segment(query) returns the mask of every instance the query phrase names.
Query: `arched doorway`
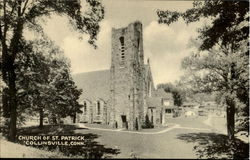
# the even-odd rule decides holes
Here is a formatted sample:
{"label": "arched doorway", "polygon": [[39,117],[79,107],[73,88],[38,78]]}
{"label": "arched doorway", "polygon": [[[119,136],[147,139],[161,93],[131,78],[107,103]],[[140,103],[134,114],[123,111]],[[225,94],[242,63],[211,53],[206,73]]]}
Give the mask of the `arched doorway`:
{"label": "arched doorway", "polygon": [[121,115],[122,123],[122,128],[124,128],[128,129],[128,123],[127,125],[126,115]]}

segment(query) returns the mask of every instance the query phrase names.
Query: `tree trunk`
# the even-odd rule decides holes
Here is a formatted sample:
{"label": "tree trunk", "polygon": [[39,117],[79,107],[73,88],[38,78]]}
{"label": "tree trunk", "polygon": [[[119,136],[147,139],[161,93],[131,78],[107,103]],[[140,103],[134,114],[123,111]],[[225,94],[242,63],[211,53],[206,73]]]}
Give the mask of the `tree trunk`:
{"label": "tree trunk", "polygon": [[16,90],[16,83],[15,85],[16,78],[14,66],[13,62],[11,66],[9,63],[10,68],[9,69],[8,76],[9,74],[9,87],[10,103],[10,120],[9,140],[14,142],[16,138],[16,131],[17,115],[17,107]]}
{"label": "tree trunk", "polygon": [[[7,48],[6,41],[5,37],[1,37],[4,39],[1,40],[2,48],[2,62],[1,66],[2,76],[3,81],[8,85],[8,75],[7,77],[8,65]],[[3,116],[7,118],[10,118],[10,111],[8,95],[9,95],[8,90],[9,92],[8,88],[4,88],[3,91],[2,97],[3,109]]]}
{"label": "tree trunk", "polygon": [[8,90],[4,92],[3,97],[3,105],[4,111],[6,115],[10,114],[9,136],[8,137],[10,141],[15,141],[16,135],[17,112],[17,97],[16,92],[17,94],[16,87],[16,77],[14,64],[16,56],[19,51],[20,47],[20,41],[22,37],[23,28],[23,24],[24,22],[22,16],[22,11],[21,9],[22,1],[18,1],[17,10],[17,23],[14,25],[13,30],[13,35],[10,41],[9,49],[6,44],[7,41],[6,36],[8,24],[8,22],[6,19],[6,11],[5,13],[6,5],[6,1],[4,1],[4,7],[3,5],[4,12],[3,17],[4,15],[4,27],[3,38],[1,35],[2,49],[2,71],[4,83],[5,81],[8,86]]}
{"label": "tree trunk", "polygon": [[43,108],[41,106],[39,111],[40,117],[40,121],[39,128],[43,128],[43,123],[44,115]]}
{"label": "tree trunk", "polygon": [[227,113],[227,133],[230,140],[234,140],[234,136],[235,124],[235,103],[233,100],[229,99],[228,99],[226,100],[227,104],[227,111],[226,109]]}
{"label": "tree trunk", "polygon": [[2,94],[2,103],[3,107],[2,105],[3,109],[3,117],[8,118],[10,118],[10,109],[9,105],[8,92],[9,92],[8,88],[4,88]]}
{"label": "tree trunk", "polygon": [[52,124],[56,125],[57,123],[57,119],[55,115],[53,113],[52,116]]}
{"label": "tree trunk", "polygon": [[[6,36],[7,30],[7,25],[4,25],[3,28],[3,33],[2,30],[2,24],[0,20],[1,29],[0,30],[0,37],[2,49],[1,51],[2,53],[2,61],[1,65],[2,77],[4,83],[5,81],[6,85],[8,85],[7,72],[7,63],[6,59],[7,53]],[[4,89],[3,90],[2,98],[3,108],[3,116],[7,118],[11,117],[10,116],[10,111],[8,105],[7,106],[8,102],[7,93],[8,89],[6,88]],[[6,21],[6,1],[3,1],[3,5],[1,9],[3,9],[3,16],[4,24]]]}
{"label": "tree trunk", "polygon": [[76,114],[74,114],[73,117],[73,123],[76,123]]}
{"label": "tree trunk", "polygon": [[16,78],[15,67],[14,63],[16,58],[16,56],[20,50],[20,43],[22,35],[23,27],[23,22],[21,18],[21,1],[18,1],[19,5],[18,6],[18,16],[19,18],[16,27],[15,27],[13,32],[13,36],[10,43],[10,55],[6,54],[8,55],[7,64],[8,68],[7,66],[8,74],[9,92],[10,106],[9,104],[10,112],[10,124],[9,139],[10,141],[14,141],[16,140],[16,136],[17,130],[16,132],[17,114],[17,99],[16,82]]}

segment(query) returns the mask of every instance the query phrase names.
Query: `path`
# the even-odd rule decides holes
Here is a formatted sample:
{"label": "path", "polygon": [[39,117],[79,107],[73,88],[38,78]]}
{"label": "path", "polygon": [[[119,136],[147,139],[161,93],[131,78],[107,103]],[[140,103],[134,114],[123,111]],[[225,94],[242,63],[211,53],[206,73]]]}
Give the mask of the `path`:
{"label": "path", "polygon": [[173,124],[169,127],[165,127],[167,128],[160,130],[162,131],[152,132],[145,132],[131,131],[120,129],[110,129],[100,128],[88,127],[81,123],[79,123],[76,125],[80,128],[85,128],[93,130],[107,131],[114,132],[119,132],[135,134],[146,134],[144,135],[150,134],[148,135],[160,134],[170,131],[174,129],[186,129],[190,130],[207,131],[212,131],[211,129],[199,128],[187,127],[183,127],[178,124],[171,123]]}

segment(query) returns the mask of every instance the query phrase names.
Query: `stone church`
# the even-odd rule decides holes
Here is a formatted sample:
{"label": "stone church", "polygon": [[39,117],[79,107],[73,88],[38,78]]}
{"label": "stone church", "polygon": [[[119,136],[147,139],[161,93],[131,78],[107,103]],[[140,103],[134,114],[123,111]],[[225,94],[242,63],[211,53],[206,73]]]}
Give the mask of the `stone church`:
{"label": "stone church", "polygon": [[148,116],[151,122],[155,125],[160,125],[165,123],[165,117],[166,107],[173,106],[173,100],[172,95],[167,93],[162,90],[155,90],[151,72],[149,58],[146,64],[144,64],[144,60],[142,28],[142,24],[138,21],[135,22],[130,24],[126,27],[117,29],[112,28],[111,61],[111,65],[110,69],[77,74],[73,76],[75,82],[78,87],[83,89],[83,92],[80,98],[80,102],[83,106],[81,114],[77,114],[77,121],[85,123],[97,123],[109,125],[115,128],[122,128],[130,130],[140,130],[142,125],[145,121],[146,114]]}

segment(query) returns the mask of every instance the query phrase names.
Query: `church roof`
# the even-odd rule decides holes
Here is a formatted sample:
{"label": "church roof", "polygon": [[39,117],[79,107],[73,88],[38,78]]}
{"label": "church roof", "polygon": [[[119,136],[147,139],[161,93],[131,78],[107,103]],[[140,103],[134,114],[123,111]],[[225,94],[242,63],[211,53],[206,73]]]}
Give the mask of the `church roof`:
{"label": "church roof", "polygon": [[73,78],[77,86],[83,90],[80,99],[87,99],[93,101],[94,101],[98,99],[102,99],[106,101],[110,98],[110,71],[109,69],[107,70],[102,70],[90,72],[81,73],[73,75]]}
{"label": "church roof", "polygon": [[149,70],[150,69],[148,64],[144,64],[145,72],[147,74]]}

